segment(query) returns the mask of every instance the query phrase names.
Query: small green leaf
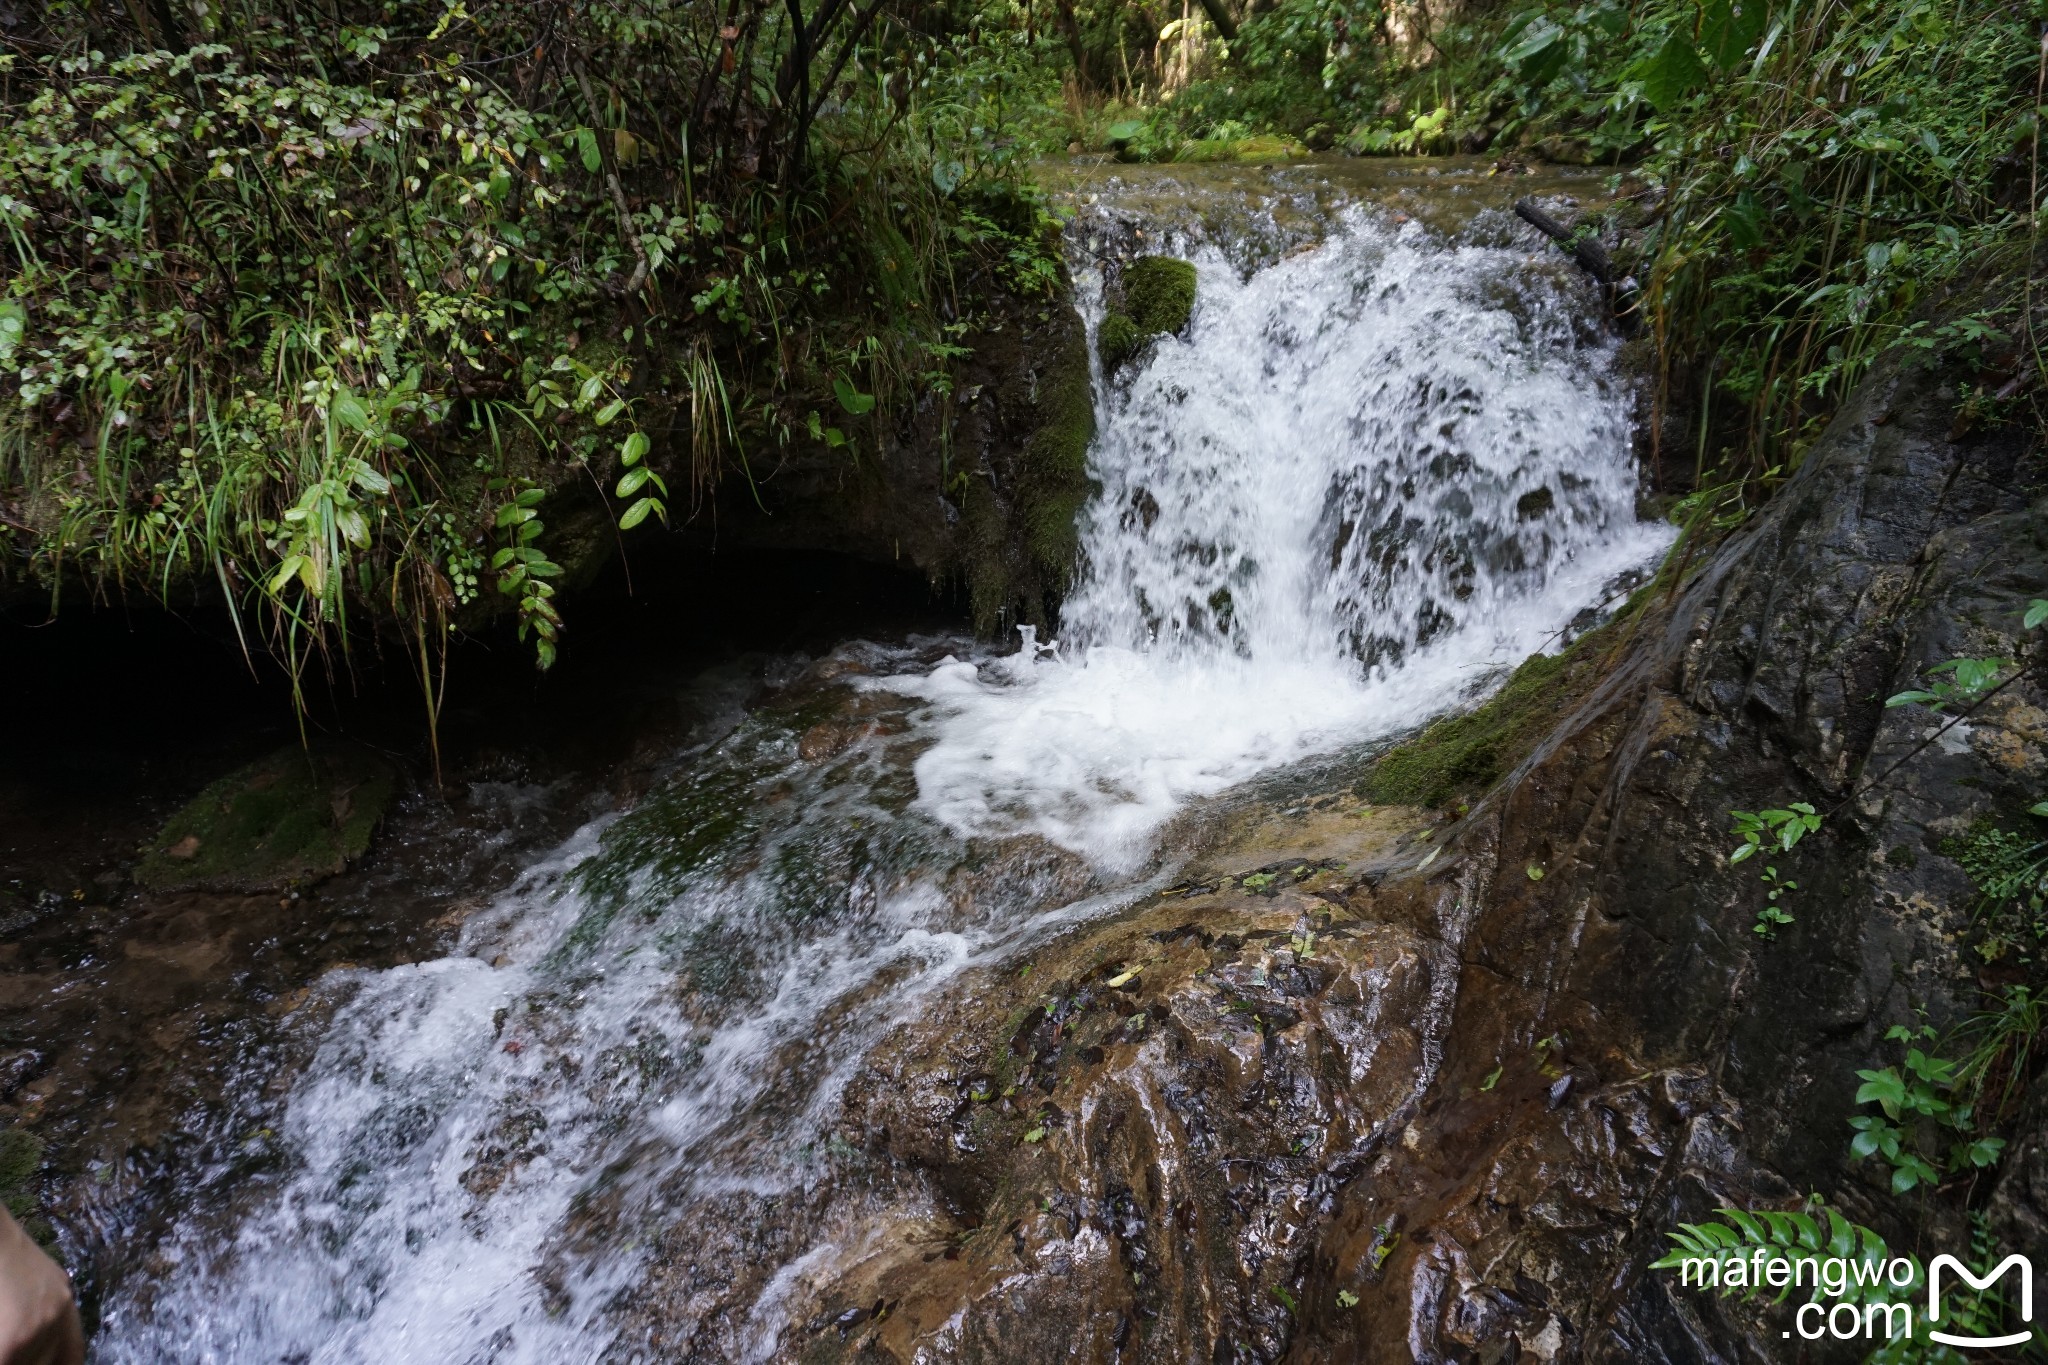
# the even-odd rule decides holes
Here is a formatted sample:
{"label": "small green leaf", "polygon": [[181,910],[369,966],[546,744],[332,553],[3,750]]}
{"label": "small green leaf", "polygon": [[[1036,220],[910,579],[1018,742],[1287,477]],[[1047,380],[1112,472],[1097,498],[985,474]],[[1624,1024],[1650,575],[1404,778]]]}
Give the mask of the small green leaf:
{"label": "small green leaf", "polygon": [[27,313],[23,304],[17,299],[0,300],[0,367],[10,363],[26,331]]}
{"label": "small green leaf", "polygon": [[[2048,600],[2034,598],[2029,604],[2023,618],[2023,627],[2028,630],[2036,629],[2044,620],[2048,620]],[[4,344],[4,338],[0,338],[0,344]]]}
{"label": "small green leaf", "polygon": [[349,390],[338,390],[333,397],[333,412],[335,419],[350,429],[360,432],[366,432],[370,423],[370,415],[362,401]]}
{"label": "small green leaf", "polygon": [[1545,874],[1543,869],[1539,865],[1531,864],[1525,870],[1527,878],[1532,882],[1540,882]]}
{"label": "small green leaf", "polygon": [[622,476],[615,487],[615,495],[622,498],[632,497],[646,484],[652,472],[643,465],[628,469]]}
{"label": "small green leaf", "polygon": [[1336,1296],[1336,1303],[1341,1308],[1347,1309],[1356,1307],[1361,1302],[1358,1295],[1348,1290],[1339,1290]]}
{"label": "small green leaf", "polygon": [[843,409],[854,416],[863,415],[871,411],[876,405],[875,395],[862,393],[856,389],[843,377],[835,377],[833,381],[834,392]]}
{"label": "small green leaf", "polygon": [[643,497],[629,507],[621,517],[619,523],[620,529],[631,529],[638,525],[652,513],[660,513],[665,521],[665,509],[659,501],[652,497]]}
{"label": "small green leaf", "polygon": [[1482,1092],[1490,1092],[1496,1087],[1504,1072],[1504,1065],[1497,1065],[1484,1079],[1478,1089]]}
{"label": "small green leaf", "polygon": [[650,448],[650,440],[643,432],[635,431],[629,435],[621,445],[621,460],[623,465],[630,467],[642,459]]}
{"label": "small green leaf", "polygon": [[601,162],[598,142],[594,130],[588,127],[579,127],[575,133],[582,163],[587,171],[594,174],[600,170]]}
{"label": "small green leaf", "polygon": [[1035,1144],[1041,1142],[1047,1133],[1042,1125],[1031,1129],[1023,1135],[1022,1142],[1026,1144]]}
{"label": "small green leaf", "polygon": [[624,399],[615,399],[596,412],[593,420],[597,426],[602,427],[610,424],[624,409],[626,404]]}

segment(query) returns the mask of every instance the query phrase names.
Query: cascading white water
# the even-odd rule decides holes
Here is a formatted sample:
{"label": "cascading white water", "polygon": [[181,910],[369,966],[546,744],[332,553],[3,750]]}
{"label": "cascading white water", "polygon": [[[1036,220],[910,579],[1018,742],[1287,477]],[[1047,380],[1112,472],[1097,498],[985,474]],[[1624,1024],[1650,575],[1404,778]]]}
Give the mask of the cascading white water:
{"label": "cascading white water", "polygon": [[1085,572],[1065,608],[1065,647],[1054,661],[994,668],[962,663],[887,684],[926,699],[938,742],[916,766],[925,809],[965,835],[1032,830],[1111,867],[1136,867],[1156,830],[1179,806],[1281,763],[1410,726],[1457,703],[1548,642],[1622,574],[1644,567],[1669,543],[1671,528],[1637,521],[1627,395],[1613,373],[1614,340],[1587,327],[1584,299],[1521,248],[1446,243],[1421,227],[1351,211],[1324,243],[1243,278],[1218,248],[1197,244],[1198,304],[1186,338],[1163,338],[1137,373],[1098,386],[1100,432],[1091,467],[1103,490],[1085,515]]}
{"label": "cascading white water", "polygon": [[[1324,243],[1243,277],[1214,246],[1190,244],[1202,274],[1193,327],[1100,390],[1099,497],[1085,515],[1086,570],[1070,600],[1058,657],[969,655],[932,665],[933,650],[848,646],[840,656],[893,716],[823,763],[801,752],[806,717],[756,711],[681,759],[671,783],[628,815],[594,822],[466,924],[456,953],[436,962],[331,975],[303,1074],[273,1103],[255,1075],[216,1164],[192,1184],[189,1220],[148,1258],[153,1271],[110,1284],[96,1360],[126,1362],[577,1361],[677,1357],[633,1326],[634,1296],[664,1261],[714,1260],[748,1199],[829,1186],[831,1113],[858,1059],[946,981],[1137,894],[1129,880],[1175,809],[1286,762],[1410,726],[1455,704],[1552,636],[1622,573],[1651,561],[1669,532],[1635,521],[1625,399],[1572,281],[1533,266],[1526,248],[1453,243],[1361,213],[1344,218]],[[703,1329],[698,1359],[777,1358],[781,1291],[842,1229],[822,1214],[768,1265],[751,1320]],[[1085,854],[1097,873],[1023,842],[996,868],[966,840],[1022,833]],[[697,1300],[672,1290],[663,1331],[688,1337]]]}

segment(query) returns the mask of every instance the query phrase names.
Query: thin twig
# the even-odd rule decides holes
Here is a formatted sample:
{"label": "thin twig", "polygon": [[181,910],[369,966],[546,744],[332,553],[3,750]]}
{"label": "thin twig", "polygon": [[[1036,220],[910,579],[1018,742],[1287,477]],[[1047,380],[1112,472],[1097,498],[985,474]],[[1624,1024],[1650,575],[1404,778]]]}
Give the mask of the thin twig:
{"label": "thin twig", "polygon": [[[646,281],[650,272],[649,259],[617,175],[615,158],[601,139],[597,139],[601,165],[622,233],[636,258],[636,266],[624,290],[627,297],[637,294]],[[575,58],[571,65],[592,118],[594,138],[600,121],[595,99],[580,58]]]}

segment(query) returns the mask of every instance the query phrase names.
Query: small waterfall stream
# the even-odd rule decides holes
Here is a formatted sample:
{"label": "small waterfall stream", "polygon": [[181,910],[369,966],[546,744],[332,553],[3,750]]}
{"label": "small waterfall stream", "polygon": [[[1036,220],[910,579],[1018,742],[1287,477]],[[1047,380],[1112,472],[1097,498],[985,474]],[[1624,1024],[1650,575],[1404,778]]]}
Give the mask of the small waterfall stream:
{"label": "small waterfall stream", "polygon": [[[1098,497],[1085,514],[1085,563],[1055,651],[991,655],[956,639],[849,645],[791,671],[765,705],[723,708],[677,755],[669,780],[629,812],[592,822],[467,921],[450,956],[397,968],[331,972],[301,1011],[306,1063],[286,1087],[252,1074],[176,1234],[110,1287],[94,1358],[111,1362],[529,1361],[783,1358],[783,1298],[817,1258],[848,1249],[863,1207],[925,1199],[915,1185],[862,1174],[834,1128],[837,1101],[866,1050],[961,972],[1115,908],[1171,875],[1175,813],[1284,765],[1388,737],[1473,697],[1663,550],[1669,529],[1636,521],[1627,396],[1580,284],[1543,264],[1499,214],[1452,236],[1352,207],[1308,245],[1246,271],[1242,244],[1187,229],[1172,246],[1197,262],[1201,286],[1191,329],[1099,387]],[[1100,312],[1097,245],[1117,210],[1108,194],[1073,230],[1085,303]],[[749,1282],[744,1320],[718,1305]]]}

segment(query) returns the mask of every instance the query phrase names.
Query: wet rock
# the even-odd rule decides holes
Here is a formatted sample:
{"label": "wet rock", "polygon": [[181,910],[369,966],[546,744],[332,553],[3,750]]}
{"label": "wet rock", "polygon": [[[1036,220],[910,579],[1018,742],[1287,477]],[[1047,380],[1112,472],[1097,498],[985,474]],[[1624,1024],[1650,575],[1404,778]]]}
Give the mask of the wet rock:
{"label": "wet rock", "polygon": [[336,745],[282,749],[210,785],[164,824],[135,873],[137,881],[156,891],[202,888],[248,892],[308,882],[337,873],[365,851],[394,794],[397,774],[381,757],[359,748]]}
{"label": "wet rock", "polygon": [[1306,1273],[1313,1231],[1329,1212],[1334,1169],[1348,1169],[1406,1119],[1425,1071],[1417,1026],[1435,1011],[1447,962],[1433,945],[1401,926],[1337,920],[1326,894],[1342,895],[1413,817],[1391,809],[1372,822],[1348,821],[1346,859],[1324,845],[1275,861],[1272,847],[1239,847],[1238,871],[1177,888],[1112,925],[948,993],[913,1031],[871,1056],[842,1099],[848,1116],[892,1162],[929,1180],[958,1220],[957,1255],[872,1257],[821,1282],[817,1309],[879,1295],[898,1305],[871,1339],[896,1360],[1204,1359],[1225,1340],[1268,1360],[1287,1337],[1291,1315],[1281,1296]]}
{"label": "wet rock", "polygon": [[1192,263],[1164,256],[1143,256],[1129,262],[1122,269],[1120,302],[1108,312],[1099,328],[1098,347],[1105,373],[1113,374],[1134,358],[1154,336],[1180,333],[1189,322],[1195,297],[1196,273]]}
{"label": "wet rock", "polygon": [[[1960,838],[2037,801],[2048,696],[2031,676],[1972,717],[1966,743],[1926,744],[1930,718],[1882,701],[1946,657],[2023,654],[2019,617],[2048,574],[2048,517],[2032,498],[2040,456],[2011,432],[1951,436],[1939,375],[1882,363],[1774,504],[1677,587],[1569,655],[1519,673],[1490,714],[1425,734],[1364,779],[1367,795],[1475,796],[1466,818],[1426,830],[1410,812],[1370,809],[1340,871],[1260,880],[1309,848],[1250,850],[1004,974],[965,979],[904,1035],[872,1054],[842,1104],[896,1178],[921,1181],[955,1222],[945,1257],[906,1248],[810,1267],[808,1303],[791,1320],[884,1298],[898,1307],[840,1343],[829,1334],[789,1359],[1463,1361],[1782,1359],[1780,1308],[1711,1300],[1649,1270],[1674,1226],[1726,1205],[1787,1207],[1814,1190],[1901,1245],[1967,1248],[1959,1207],[1898,1201],[1847,1150],[1857,1068],[1881,1065],[1892,1023],[1957,1021],[1979,996],[1977,963],[1964,959],[1976,891],[1955,860]],[[1752,931],[1764,895],[1751,868],[1726,862],[1728,811],[1798,799],[1830,813],[1798,854],[1794,921],[1769,940]],[[2048,1105],[2026,1108],[1986,1211],[2004,1249],[2048,1255]],[[1271,821],[1308,843],[1332,822],[1314,813]]]}

